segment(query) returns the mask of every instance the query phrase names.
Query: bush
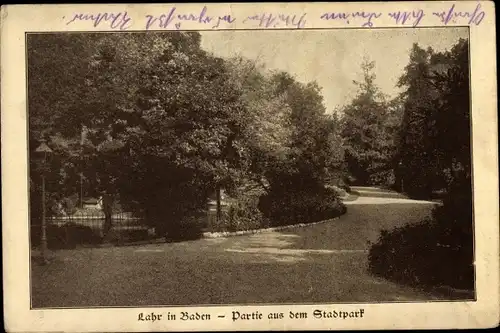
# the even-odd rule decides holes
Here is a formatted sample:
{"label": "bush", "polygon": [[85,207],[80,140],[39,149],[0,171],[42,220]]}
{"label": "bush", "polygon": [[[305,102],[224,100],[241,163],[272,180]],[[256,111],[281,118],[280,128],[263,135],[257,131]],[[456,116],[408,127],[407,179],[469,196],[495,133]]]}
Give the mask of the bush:
{"label": "bush", "polygon": [[369,176],[369,183],[372,185],[376,185],[384,187],[389,188],[394,185],[395,181],[395,176],[394,172],[391,168],[390,170],[384,170],[375,172]]}
{"label": "bush", "polygon": [[474,281],[472,217],[472,204],[470,195],[465,192],[460,192],[448,197],[443,205],[434,211],[433,218],[416,225],[410,225],[381,233],[379,241],[371,247],[369,255],[369,266],[372,273],[400,283],[422,286],[432,286],[447,285],[455,288],[466,289],[474,289]]}
{"label": "bush", "polygon": [[357,181],[356,177],[352,176],[353,175],[349,175],[345,177],[345,183],[350,185],[356,183]]}
{"label": "bush", "polygon": [[217,231],[238,231],[264,228],[269,226],[269,221],[264,216],[258,207],[259,198],[254,196],[252,197],[240,196],[231,203],[227,211],[223,216],[219,228],[222,229]]}
{"label": "bush", "polygon": [[139,241],[148,240],[151,238],[147,229],[142,229],[138,230],[134,230],[129,232],[128,235],[128,240],[133,241]]}
{"label": "bush", "polygon": [[67,215],[73,215],[77,210],[79,198],[77,194],[75,194],[68,197],[63,198],[62,200],[62,204],[63,208]]}
{"label": "bush", "polygon": [[328,182],[327,182],[329,185],[336,186],[341,189],[348,193],[352,192],[351,191],[350,183],[349,179],[351,178],[347,175],[343,173],[337,173],[339,174],[334,174],[330,177]]}
{"label": "bush", "polygon": [[149,233],[148,229],[138,229],[126,230],[128,229],[123,230],[112,228],[106,235],[106,241],[114,244],[119,245],[125,244],[129,242],[144,241],[151,240],[152,236]]}
{"label": "bush", "polygon": [[351,189],[350,185],[344,182],[342,183],[341,183],[337,186],[339,187],[348,193],[351,193]]}
{"label": "bush", "polygon": [[432,197],[432,187],[427,177],[421,174],[413,173],[409,173],[404,175],[403,176],[403,189],[406,194],[410,197],[414,199],[418,199],[427,200]]}
{"label": "bush", "polygon": [[339,199],[334,190],[321,187],[313,189],[304,189],[292,191],[280,190],[282,191],[272,191],[268,194],[261,197],[259,204],[259,209],[263,212],[264,216],[268,218],[273,226],[288,225],[299,223],[311,223],[336,217],[346,213],[346,207]]}
{"label": "bush", "polygon": [[171,221],[163,226],[165,226],[163,236],[164,234],[167,240],[172,241],[192,240],[201,238],[204,229],[206,224],[206,216],[205,212],[198,212],[200,213],[182,217],[176,221]]}
{"label": "bush", "polygon": [[342,198],[347,197],[348,195],[347,191],[339,187],[334,185],[335,186],[326,186],[333,190],[337,196],[337,197]]}
{"label": "bush", "polygon": [[190,188],[187,184],[183,184],[186,186],[175,189],[169,189],[163,198],[160,193],[155,199],[148,203],[148,206],[144,210],[147,223],[150,227],[154,227],[158,236],[166,238],[171,241],[190,240],[200,238],[205,227],[207,219],[206,212],[206,196],[196,188]]}
{"label": "bush", "polygon": [[89,244],[98,244],[102,242],[102,239],[96,231],[89,227],[70,223],[60,226],[54,225],[47,225],[47,244],[50,249],[61,249],[74,248],[78,245]]}

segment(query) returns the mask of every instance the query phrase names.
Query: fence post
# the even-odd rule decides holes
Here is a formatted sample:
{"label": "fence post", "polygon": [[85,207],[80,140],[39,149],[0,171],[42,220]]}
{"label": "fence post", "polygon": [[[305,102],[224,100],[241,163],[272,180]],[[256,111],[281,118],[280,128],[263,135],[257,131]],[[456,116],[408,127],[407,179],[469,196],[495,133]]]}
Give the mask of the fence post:
{"label": "fence post", "polygon": [[209,232],[213,232],[212,222],[211,215],[211,207],[210,203],[207,203],[205,211],[207,220],[207,224],[208,230]]}
{"label": "fence post", "polygon": [[65,234],[66,242],[66,246],[69,247],[71,246],[70,242],[70,238],[69,233],[70,224],[66,223],[64,223]]}

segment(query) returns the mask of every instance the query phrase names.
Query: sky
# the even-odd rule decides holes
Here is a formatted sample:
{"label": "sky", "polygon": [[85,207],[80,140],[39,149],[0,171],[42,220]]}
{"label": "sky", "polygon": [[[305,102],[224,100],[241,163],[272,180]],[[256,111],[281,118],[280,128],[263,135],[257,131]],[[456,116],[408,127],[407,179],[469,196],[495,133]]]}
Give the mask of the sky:
{"label": "sky", "polygon": [[398,78],[402,75],[404,68],[408,63],[410,51],[414,42],[425,48],[430,47],[437,51],[449,50],[459,39],[468,37],[468,28],[427,28],[399,29],[372,29],[300,30],[218,31],[202,31],[202,48],[217,56],[225,58],[237,55],[261,62],[267,69],[284,70],[295,76],[298,81],[305,82],[316,81],[321,87],[327,112],[331,112],[337,107],[348,104],[356,94],[357,89],[352,81],[361,79],[361,64],[365,56],[375,62],[376,83],[384,93],[393,98],[400,92],[396,86]]}

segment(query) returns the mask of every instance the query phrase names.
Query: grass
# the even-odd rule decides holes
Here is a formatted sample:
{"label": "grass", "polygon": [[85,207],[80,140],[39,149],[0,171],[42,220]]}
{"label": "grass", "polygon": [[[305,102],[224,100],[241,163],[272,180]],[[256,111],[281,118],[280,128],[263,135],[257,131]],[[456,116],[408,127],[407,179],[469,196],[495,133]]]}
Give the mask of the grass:
{"label": "grass", "polygon": [[407,222],[417,221],[429,214],[430,206],[425,204],[389,204],[385,205],[353,205],[349,207],[349,212],[337,220],[304,228],[244,236],[170,243],[96,249],[61,250],[53,253],[54,258],[48,266],[40,266],[35,261],[32,265],[32,284],[33,304],[35,308],[54,306],[80,307],[93,306],[187,305],[202,304],[295,303],[359,302],[417,300],[435,300],[437,296],[393,283],[371,275],[368,271],[368,257],[369,243],[377,240],[380,230],[402,225]]}

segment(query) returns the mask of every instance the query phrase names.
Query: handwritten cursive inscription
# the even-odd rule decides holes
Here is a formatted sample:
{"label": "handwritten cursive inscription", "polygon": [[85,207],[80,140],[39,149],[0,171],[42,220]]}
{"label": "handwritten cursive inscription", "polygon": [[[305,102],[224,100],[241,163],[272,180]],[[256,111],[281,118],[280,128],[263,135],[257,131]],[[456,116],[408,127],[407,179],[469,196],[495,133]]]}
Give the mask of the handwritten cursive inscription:
{"label": "handwritten cursive inscription", "polygon": [[93,14],[83,13],[75,13],[70,20],[66,22],[66,26],[76,21],[92,21],[94,26],[97,27],[101,25],[101,23],[107,23],[113,29],[126,30],[132,25],[132,21],[131,17],[129,17],[127,12],[107,13],[97,13]]}
{"label": "handwritten cursive inscription", "polygon": [[179,29],[181,28],[181,23],[185,21],[190,21],[205,25],[212,23],[215,23],[210,27],[215,28],[220,27],[220,24],[224,22],[229,23],[233,23],[236,19],[230,15],[225,15],[216,17],[208,15],[208,9],[205,5],[200,12],[192,13],[179,13],[176,7],[172,7],[168,13],[164,13],[156,16],[152,15],[146,15],[146,30],[154,29],[155,28],[165,29],[172,27]]}
{"label": "handwritten cursive inscription", "polygon": [[194,21],[203,24],[207,24],[212,21],[212,17],[207,15],[207,8],[205,5],[199,13],[177,14],[177,7],[172,7],[168,13],[157,16],[150,15],[146,15],[146,30],[149,30],[153,27],[165,29],[174,25],[176,29],[180,29],[182,21]]}
{"label": "handwritten cursive inscription", "polygon": [[469,19],[468,22],[469,25],[475,24],[476,26],[481,23],[485,16],[485,12],[481,9],[481,5],[482,4],[478,3],[475,8],[473,12],[463,11],[457,11],[454,3],[447,11],[437,12],[433,12],[432,14],[440,18],[441,22],[446,25],[451,22],[456,24],[458,19],[460,24],[460,19],[464,18]]}
{"label": "handwritten cursive inscription", "polygon": [[371,21],[375,18],[378,18],[383,14],[379,12],[372,12],[358,11],[350,13],[344,12],[328,12],[321,15],[320,19],[325,20],[343,20],[345,23],[350,24],[350,21],[359,18],[365,19],[361,26],[364,27],[373,27],[373,22]]}
{"label": "handwritten cursive inscription", "polygon": [[223,15],[218,17],[217,22],[212,28],[218,28],[222,22],[225,22],[230,24],[237,20],[230,15]]}
{"label": "handwritten cursive inscription", "polygon": [[[258,12],[238,18],[231,14],[224,13],[215,15],[209,15],[209,6],[204,6],[198,10],[187,11],[177,7],[171,7],[165,12],[146,14],[144,24],[138,28],[147,30],[162,29],[182,29],[182,22],[196,23],[200,29],[233,28],[232,24],[237,21],[241,25],[250,28],[262,28],[266,29],[283,28],[295,28],[300,29],[306,27],[306,19],[307,13]],[[460,4],[450,4],[445,11],[433,11],[431,16],[422,9],[401,10],[382,12],[360,10],[354,11],[325,12],[320,14],[320,20],[327,21],[335,21],[344,24],[372,28],[382,15],[387,16],[398,25],[418,27],[425,19],[429,21],[432,17],[433,21],[439,20],[442,24],[479,25],[484,19],[486,14],[479,1],[473,10],[460,10]],[[120,12],[73,13],[69,19],[63,16],[66,26],[78,22],[90,22],[96,28],[102,27],[106,25],[112,29],[119,30],[126,30],[132,26],[133,21],[126,11]]]}
{"label": "handwritten cursive inscription", "polygon": [[301,16],[295,15],[264,13],[263,13],[247,16],[243,21],[243,23],[252,22],[256,22],[259,27],[269,28],[284,27],[293,27],[299,29],[305,27],[306,22],[305,18],[307,14],[303,13]]}
{"label": "handwritten cursive inscription", "polygon": [[422,9],[418,9],[418,10],[407,11],[403,11],[391,12],[387,15],[394,19],[396,24],[407,25],[405,24],[410,24],[414,27],[418,26],[421,21],[425,15],[423,10]]}

